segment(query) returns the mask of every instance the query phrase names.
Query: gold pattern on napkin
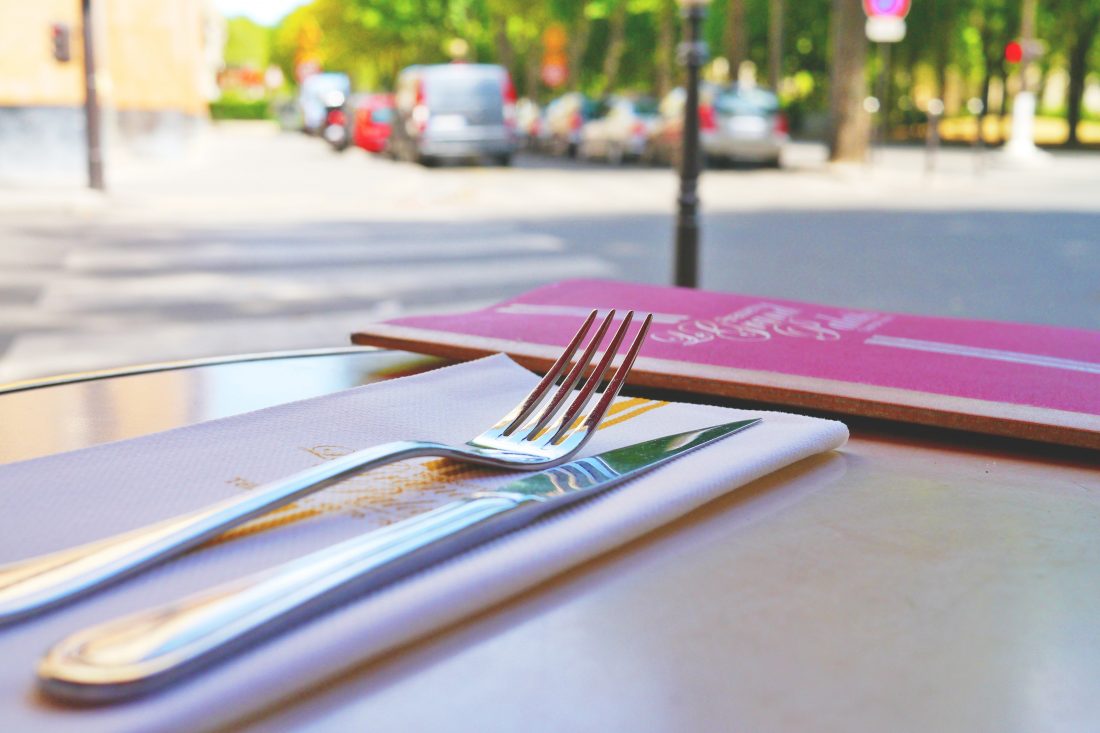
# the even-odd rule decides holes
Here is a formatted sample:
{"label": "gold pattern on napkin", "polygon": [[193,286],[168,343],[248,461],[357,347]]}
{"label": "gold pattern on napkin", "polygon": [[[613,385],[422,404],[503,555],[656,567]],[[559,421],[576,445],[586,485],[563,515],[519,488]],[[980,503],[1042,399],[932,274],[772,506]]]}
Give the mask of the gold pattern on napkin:
{"label": "gold pattern on napkin", "polygon": [[[206,544],[214,545],[303,521],[323,514],[341,514],[367,520],[374,526],[385,526],[430,510],[483,488],[477,481],[499,472],[483,467],[440,458],[423,458],[402,461],[353,476],[325,490],[270,512],[259,518],[228,531]],[[597,429],[602,430],[630,420],[669,403],[641,398],[626,398],[615,402]],[[330,444],[321,444],[301,449],[323,460],[330,460],[352,453],[356,449]],[[255,487],[257,482],[236,475],[226,483],[248,489]]]}

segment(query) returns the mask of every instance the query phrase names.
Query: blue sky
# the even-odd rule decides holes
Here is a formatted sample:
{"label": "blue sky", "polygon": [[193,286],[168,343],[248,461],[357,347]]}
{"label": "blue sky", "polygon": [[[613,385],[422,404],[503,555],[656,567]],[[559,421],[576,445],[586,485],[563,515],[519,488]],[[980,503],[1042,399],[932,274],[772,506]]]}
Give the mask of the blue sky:
{"label": "blue sky", "polygon": [[293,9],[308,2],[308,0],[214,0],[213,5],[221,14],[227,17],[244,16],[264,25],[273,25]]}

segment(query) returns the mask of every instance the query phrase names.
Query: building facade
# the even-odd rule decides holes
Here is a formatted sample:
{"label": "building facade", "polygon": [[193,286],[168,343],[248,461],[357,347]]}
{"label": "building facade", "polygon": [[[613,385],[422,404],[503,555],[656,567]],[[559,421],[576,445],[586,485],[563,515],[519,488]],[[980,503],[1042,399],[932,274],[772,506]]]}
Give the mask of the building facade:
{"label": "building facade", "polygon": [[[204,0],[90,0],[96,75],[105,163],[124,156],[156,157],[180,155],[204,123],[223,38],[219,38],[219,19]],[[85,169],[84,56],[81,0],[0,0],[0,180],[63,179],[82,176]],[[59,31],[68,35],[69,61],[57,59],[54,35]]]}

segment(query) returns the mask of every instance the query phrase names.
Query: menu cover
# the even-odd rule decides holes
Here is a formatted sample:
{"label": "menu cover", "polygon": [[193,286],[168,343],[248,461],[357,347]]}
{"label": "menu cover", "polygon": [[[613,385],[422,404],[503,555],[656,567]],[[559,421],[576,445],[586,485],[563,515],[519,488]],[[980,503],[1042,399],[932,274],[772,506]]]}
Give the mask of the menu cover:
{"label": "menu cover", "polygon": [[653,324],[630,379],[630,384],[906,422],[1100,449],[1100,332],[1027,324],[894,314],[743,295],[600,280],[571,280],[539,288],[483,310],[459,314],[400,318],[371,325],[351,337],[354,343],[403,349],[463,360],[501,351],[535,370],[547,369],[592,309],[653,312]]}

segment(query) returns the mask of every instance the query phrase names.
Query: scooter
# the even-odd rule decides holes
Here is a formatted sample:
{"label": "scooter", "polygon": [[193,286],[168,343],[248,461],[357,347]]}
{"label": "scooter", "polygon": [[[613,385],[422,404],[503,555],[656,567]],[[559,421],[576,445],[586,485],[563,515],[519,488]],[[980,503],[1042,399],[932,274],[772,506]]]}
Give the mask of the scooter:
{"label": "scooter", "polygon": [[322,131],[322,136],[332,147],[337,152],[343,152],[350,144],[350,137],[347,124],[347,116],[342,105],[326,107],[325,122]]}

